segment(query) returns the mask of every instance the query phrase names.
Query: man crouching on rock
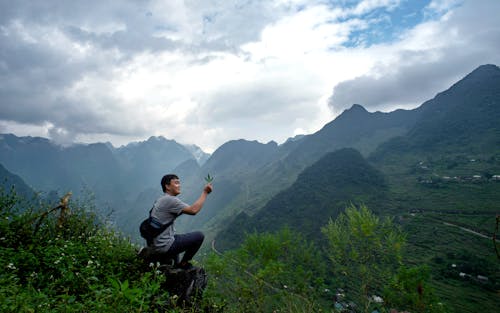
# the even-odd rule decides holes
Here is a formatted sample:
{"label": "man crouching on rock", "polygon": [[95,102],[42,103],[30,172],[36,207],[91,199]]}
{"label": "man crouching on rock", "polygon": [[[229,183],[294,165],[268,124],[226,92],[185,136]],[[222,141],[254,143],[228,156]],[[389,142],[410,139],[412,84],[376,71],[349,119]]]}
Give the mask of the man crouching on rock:
{"label": "man crouching on rock", "polygon": [[[184,234],[175,234],[174,224],[173,223],[154,239],[150,247],[157,260],[161,263],[166,263],[173,258],[176,268],[189,269],[193,267],[189,262],[198,251],[204,239],[204,233],[197,231]],[[173,221],[182,214],[195,215],[200,211],[206,199],[208,194],[212,192],[212,185],[209,183],[205,185],[199,198],[191,205],[184,203],[177,197],[181,192],[181,184],[178,176],[173,174],[167,174],[161,180],[161,184],[164,195],[157,199],[154,204],[151,212],[151,216],[157,219],[163,224]],[[177,263],[178,259],[178,255],[184,251],[184,254],[181,261]]]}

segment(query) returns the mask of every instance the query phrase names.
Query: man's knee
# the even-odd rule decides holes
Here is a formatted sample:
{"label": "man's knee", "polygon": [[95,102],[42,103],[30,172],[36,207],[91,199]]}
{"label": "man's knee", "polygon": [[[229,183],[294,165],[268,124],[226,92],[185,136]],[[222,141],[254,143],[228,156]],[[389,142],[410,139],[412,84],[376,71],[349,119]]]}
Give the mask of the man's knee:
{"label": "man's knee", "polygon": [[204,241],[204,237],[205,237],[203,233],[201,231],[197,231],[192,233],[193,234],[193,238],[198,242],[202,243]]}

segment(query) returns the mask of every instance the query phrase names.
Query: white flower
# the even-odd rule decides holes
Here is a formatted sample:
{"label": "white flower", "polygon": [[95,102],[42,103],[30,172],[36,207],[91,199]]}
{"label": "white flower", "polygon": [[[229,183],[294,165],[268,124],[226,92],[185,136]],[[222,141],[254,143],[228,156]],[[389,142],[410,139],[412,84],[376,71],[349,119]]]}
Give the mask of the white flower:
{"label": "white flower", "polygon": [[8,270],[9,269],[15,270],[16,268],[13,263],[9,263],[7,266]]}

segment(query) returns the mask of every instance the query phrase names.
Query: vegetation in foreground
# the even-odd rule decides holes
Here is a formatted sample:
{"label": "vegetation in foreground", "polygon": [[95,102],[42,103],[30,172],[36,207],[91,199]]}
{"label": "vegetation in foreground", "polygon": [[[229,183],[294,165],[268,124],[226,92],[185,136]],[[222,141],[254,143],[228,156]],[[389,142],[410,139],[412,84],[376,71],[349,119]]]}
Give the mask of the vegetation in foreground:
{"label": "vegetation in foreground", "polygon": [[[400,254],[404,246],[404,234],[388,220],[381,220],[365,207],[358,208],[351,206],[335,220],[322,228],[331,247],[325,252],[287,228],[275,233],[249,234],[240,248],[221,254],[211,253],[203,263],[209,275],[209,283],[202,301],[195,307],[183,308],[161,287],[165,277],[153,267],[147,269],[137,257],[135,246],[93,213],[94,209],[78,203],[71,203],[71,212],[46,214],[50,208],[41,204],[34,205],[20,199],[13,192],[0,195],[0,283],[0,311],[5,312],[248,312],[371,312],[376,309],[381,313],[394,309],[415,312],[446,312],[445,307],[440,305],[427,284],[428,272],[425,268],[405,268]],[[375,295],[381,295],[386,301],[381,303]]]}
{"label": "vegetation in foreground", "polygon": [[0,292],[0,312],[145,312],[168,303],[172,300],[159,289],[163,278],[154,271],[141,271],[142,264],[137,257],[134,245],[114,231],[95,215],[93,208],[82,206],[72,205],[70,214],[65,216],[58,214],[45,214],[49,208],[43,205],[34,205],[17,197],[15,193],[0,195]]}

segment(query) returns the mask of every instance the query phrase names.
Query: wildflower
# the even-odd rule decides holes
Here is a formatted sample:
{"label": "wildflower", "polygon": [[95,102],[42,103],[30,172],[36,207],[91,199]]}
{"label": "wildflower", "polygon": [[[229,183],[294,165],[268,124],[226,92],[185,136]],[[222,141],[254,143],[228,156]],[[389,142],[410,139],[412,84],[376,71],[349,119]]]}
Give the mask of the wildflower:
{"label": "wildflower", "polygon": [[8,270],[9,269],[15,270],[16,268],[13,263],[9,263],[7,266]]}
{"label": "wildflower", "polygon": [[89,260],[87,266],[89,266],[93,264],[94,262],[91,260]]}
{"label": "wildflower", "polygon": [[149,265],[149,267],[152,267],[150,268],[154,267],[154,263],[151,262]]}

